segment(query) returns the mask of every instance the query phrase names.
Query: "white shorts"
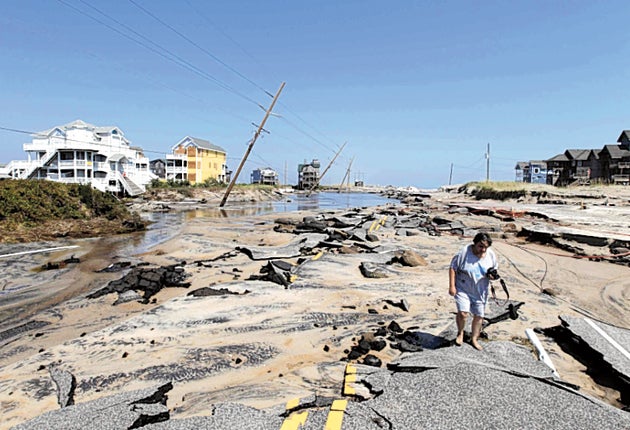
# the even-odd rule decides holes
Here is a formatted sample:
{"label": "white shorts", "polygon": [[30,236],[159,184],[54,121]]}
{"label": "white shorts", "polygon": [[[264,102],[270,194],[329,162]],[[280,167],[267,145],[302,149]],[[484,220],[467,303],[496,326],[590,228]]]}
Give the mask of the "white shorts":
{"label": "white shorts", "polygon": [[472,300],[466,292],[458,291],[455,296],[456,305],[459,312],[464,312],[471,313],[474,315],[483,317],[485,314],[485,310],[486,302],[478,300]]}

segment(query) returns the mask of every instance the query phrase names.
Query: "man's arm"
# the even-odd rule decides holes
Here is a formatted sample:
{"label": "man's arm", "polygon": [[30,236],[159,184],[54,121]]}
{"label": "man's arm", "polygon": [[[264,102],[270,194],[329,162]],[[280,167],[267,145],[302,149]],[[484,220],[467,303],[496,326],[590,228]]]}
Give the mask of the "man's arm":
{"label": "man's arm", "polygon": [[449,295],[454,296],[456,295],[456,285],[455,287],[456,274],[455,270],[451,267],[450,269],[449,267]]}

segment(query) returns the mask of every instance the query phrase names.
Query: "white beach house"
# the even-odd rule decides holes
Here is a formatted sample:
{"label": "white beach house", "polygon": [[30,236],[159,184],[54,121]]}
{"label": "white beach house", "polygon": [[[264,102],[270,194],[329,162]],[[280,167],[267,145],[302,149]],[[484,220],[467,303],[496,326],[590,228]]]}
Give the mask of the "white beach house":
{"label": "white beach house", "polygon": [[27,154],[27,160],[11,161],[2,169],[4,173],[15,179],[44,179],[67,183],[89,183],[95,188],[104,192],[123,193],[133,196],[143,193],[146,189],[146,185],[156,176],[149,170],[149,159],[145,157],[141,148],[131,146],[121,130],[114,126],[99,127],[78,120],[34,134],[31,143],[26,143],[22,146]]}

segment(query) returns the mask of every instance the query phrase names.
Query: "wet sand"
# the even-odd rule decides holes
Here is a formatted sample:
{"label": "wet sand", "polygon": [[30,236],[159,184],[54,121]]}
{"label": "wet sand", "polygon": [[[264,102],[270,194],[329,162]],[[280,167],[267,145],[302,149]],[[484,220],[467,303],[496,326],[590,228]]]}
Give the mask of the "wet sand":
{"label": "wet sand", "polygon": [[[174,380],[168,403],[172,418],[210,414],[212,403],[232,401],[260,408],[278,406],[293,398],[311,395],[335,396],[340,392],[347,352],[362,334],[395,321],[405,328],[436,335],[453,324],[455,306],[448,292],[447,268],[452,255],[472,238],[449,234],[401,236],[385,225],[375,231],[381,243],[396,249],[410,249],[424,257],[428,265],[413,267],[391,265],[389,278],[366,279],[358,268],[363,261],[381,262],[388,256],[370,253],[340,254],[328,250],[318,259],[313,255],[284,259],[300,266],[297,279],[287,288],[270,282],[244,280],[258,273],[266,261],[253,261],[243,253],[198,266],[189,262],[214,259],[238,247],[280,248],[295,241],[299,236],[272,230],[278,217],[301,219],[312,212],[250,217],[190,220],[177,236],[139,256],[112,256],[95,239],[80,241],[81,249],[26,256],[4,261],[0,284],[5,289],[0,298],[0,332],[30,321],[41,321],[46,325],[0,341],[0,405],[3,411],[1,430],[58,407],[48,368],[54,364],[77,377],[76,404],[114,393],[153,386],[160,381]],[[499,231],[493,247],[500,260],[500,270],[514,300],[523,301],[518,320],[491,325],[485,330],[489,340],[508,340],[528,345],[524,329],[559,325],[558,315],[588,316],[615,325],[626,326],[630,291],[627,266],[586,259],[553,247],[526,242],[513,233],[513,225],[544,222],[539,220],[519,220],[509,223],[484,215],[448,214],[447,204],[463,197],[443,194],[428,200],[421,209],[462,221],[469,228],[495,226]],[[121,273],[94,273],[113,262],[124,260],[164,266],[185,261],[190,288],[166,288],[156,295],[156,303],[144,304],[132,302],[114,306],[115,293],[91,300],[83,298],[86,293],[121,277]],[[583,391],[618,407],[618,393],[596,384],[584,371],[584,367],[543,335],[541,339],[563,380],[581,387]],[[56,271],[32,272],[47,261],[61,260],[75,254],[82,263]],[[236,295],[187,298],[187,292],[207,286],[227,288]],[[385,363],[399,355],[399,351],[387,348],[377,354]],[[387,303],[404,299],[411,305],[408,312]],[[386,211],[409,212],[404,204],[391,204]],[[384,207],[371,209],[379,218]],[[542,289],[553,289],[553,295],[543,294]],[[569,214],[563,223],[572,224]],[[598,229],[595,225],[578,228]]]}

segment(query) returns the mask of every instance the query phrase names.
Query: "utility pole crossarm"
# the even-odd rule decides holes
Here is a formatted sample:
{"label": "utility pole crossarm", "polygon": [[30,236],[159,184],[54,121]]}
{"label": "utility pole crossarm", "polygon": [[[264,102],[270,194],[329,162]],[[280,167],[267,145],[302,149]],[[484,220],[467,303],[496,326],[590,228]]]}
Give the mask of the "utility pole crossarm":
{"label": "utility pole crossarm", "polygon": [[237,170],[230,183],[219,206],[222,207],[224,206],[231,191],[246,161],[248,156],[253,148],[253,146],[259,136],[264,129],[266,121],[270,115],[272,110],[275,105],[278,98],[285,85],[285,82],[282,82],[271,104],[267,110],[264,117],[255,134],[253,138],[249,144],[247,149],[239,165]]}

